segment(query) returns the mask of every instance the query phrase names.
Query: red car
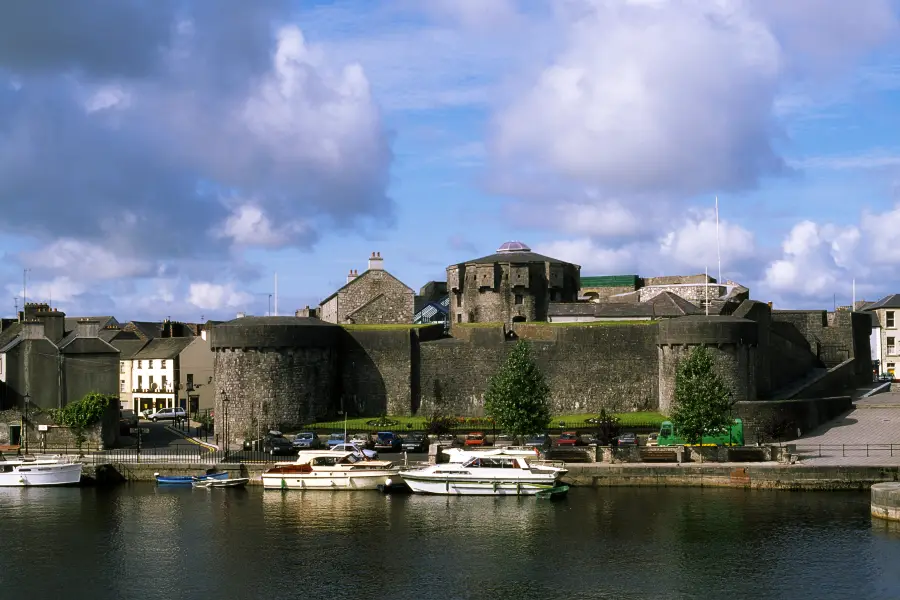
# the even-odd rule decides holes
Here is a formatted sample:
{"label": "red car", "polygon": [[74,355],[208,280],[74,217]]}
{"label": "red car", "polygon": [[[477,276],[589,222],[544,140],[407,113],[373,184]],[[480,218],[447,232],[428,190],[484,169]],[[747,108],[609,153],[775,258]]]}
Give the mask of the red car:
{"label": "red car", "polygon": [[464,447],[481,447],[486,445],[485,436],[483,432],[472,432],[465,436]]}
{"label": "red car", "polygon": [[575,446],[579,445],[580,441],[577,432],[572,431],[568,431],[562,433],[556,441],[556,445],[559,447],[570,446]]}

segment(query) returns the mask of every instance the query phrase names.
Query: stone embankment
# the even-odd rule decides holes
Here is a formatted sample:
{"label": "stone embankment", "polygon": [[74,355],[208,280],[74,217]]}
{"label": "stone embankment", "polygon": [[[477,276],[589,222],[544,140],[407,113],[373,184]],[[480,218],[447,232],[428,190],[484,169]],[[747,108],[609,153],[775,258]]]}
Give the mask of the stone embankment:
{"label": "stone embankment", "polygon": [[892,521],[900,521],[900,483],[896,482],[891,482],[887,483],[879,483],[872,486],[871,491],[871,512],[872,516]]}

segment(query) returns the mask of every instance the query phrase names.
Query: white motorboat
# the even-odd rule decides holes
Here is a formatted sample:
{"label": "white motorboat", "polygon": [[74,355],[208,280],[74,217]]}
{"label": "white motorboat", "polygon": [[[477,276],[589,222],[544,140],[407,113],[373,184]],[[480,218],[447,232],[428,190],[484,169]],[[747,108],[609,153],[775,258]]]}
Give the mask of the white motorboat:
{"label": "white motorboat", "polygon": [[450,463],[431,465],[424,468],[400,472],[403,479],[414,493],[450,495],[533,495],[556,487],[560,478],[567,472],[562,463],[552,463],[514,454],[506,454],[504,450],[474,453],[465,463]]}
{"label": "white motorboat", "polygon": [[359,457],[354,451],[338,452],[330,450],[299,452],[297,461],[292,463],[279,463],[263,473],[261,477],[264,489],[320,489],[343,490],[375,490],[384,485],[389,478],[398,476],[401,468],[390,461],[372,460]]}
{"label": "white motorboat", "polygon": [[540,458],[540,451],[534,447],[518,446],[520,447],[513,447],[493,448],[489,447],[483,448],[452,448],[442,449],[442,453],[448,457],[448,462],[453,463],[463,463],[475,456],[491,456],[495,455],[518,456],[525,458],[537,459]]}
{"label": "white motorboat", "polygon": [[23,458],[0,460],[0,487],[22,487],[45,486],[74,485],[80,483],[83,464],[66,458],[54,457]]}

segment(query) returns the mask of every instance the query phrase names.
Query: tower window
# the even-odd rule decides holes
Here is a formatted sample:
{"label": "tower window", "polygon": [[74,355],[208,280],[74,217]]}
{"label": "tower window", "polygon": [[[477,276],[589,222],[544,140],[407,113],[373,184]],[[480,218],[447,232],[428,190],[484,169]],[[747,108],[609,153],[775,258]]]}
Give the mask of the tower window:
{"label": "tower window", "polygon": [[522,305],[524,300],[522,294],[515,294],[514,301],[516,305]]}

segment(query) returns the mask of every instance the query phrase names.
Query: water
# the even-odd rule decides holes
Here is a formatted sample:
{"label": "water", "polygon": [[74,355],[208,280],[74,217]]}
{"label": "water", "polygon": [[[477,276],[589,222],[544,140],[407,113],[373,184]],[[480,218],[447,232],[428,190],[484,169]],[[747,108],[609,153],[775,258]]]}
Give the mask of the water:
{"label": "water", "polygon": [[115,488],[33,489],[0,488],[0,600],[64,597],[68,600],[168,599],[205,597],[232,599],[327,598],[331,599],[370,598],[385,592],[391,600],[542,598],[686,598],[900,599],[900,532],[869,517],[869,494],[762,492],[665,488],[573,490],[565,501],[507,498],[457,498],[414,496],[383,496],[377,493],[159,489],[149,483]]}

